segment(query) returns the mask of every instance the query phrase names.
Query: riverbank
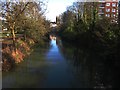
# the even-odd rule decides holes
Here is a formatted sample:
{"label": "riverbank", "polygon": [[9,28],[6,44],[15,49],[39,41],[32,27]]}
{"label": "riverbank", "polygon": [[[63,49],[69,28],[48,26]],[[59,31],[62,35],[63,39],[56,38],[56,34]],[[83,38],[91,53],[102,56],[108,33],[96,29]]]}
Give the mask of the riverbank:
{"label": "riverbank", "polygon": [[16,44],[17,48],[15,53],[14,48],[12,44],[7,42],[2,42],[2,51],[1,49],[2,55],[2,71],[8,71],[12,69],[15,65],[16,64],[22,62],[26,56],[28,56],[31,52],[32,51],[31,48],[35,43],[32,39],[28,38],[27,41],[28,42],[26,42],[21,39],[17,39],[16,42]]}
{"label": "riverbank", "polygon": [[[95,66],[100,66],[96,64],[100,64],[97,62],[99,62],[109,67],[107,68],[110,69],[111,67],[111,72],[112,74],[115,70],[118,71],[114,73],[117,73],[120,69],[120,59],[119,61],[120,55],[120,48],[118,46],[111,42],[111,44],[106,43],[102,43],[98,41],[95,41],[95,39],[91,40],[92,43],[88,44],[84,44],[86,45],[82,44],[81,46],[82,40],[81,42],[82,38],[81,36],[81,38],[78,43],[78,39],[75,41],[70,40],[66,39],[65,40],[63,36],[63,45],[67,47],[69,46],[70,47],[71,45],[75,47],[75,49],[73,51],[76,57],[77,57],[76,60],[76,62],[77,60],[79,64],[80,61],[82,56],[81,55],[80,56],[81,52],[85,52],[88,56],[89,54],[88,61],[87,59],[85,62],[90,64],[91,65],[90,63],[93,62]],[[85,40],[84,42],[88,43],[90,39],[82,39]],[[117,78],[119,74],[115,74],[115,75]],[[64,54],[68,52],[63,51],[65,52]],[[94,57],[98,57],[97,59]],[[69,51],[71,50],[72,51],[70,48]],[[89,60],[91,58],[93,59]],[[71,54],[70,56],[72,56]],[[85,58],[87,58],[86,56]]]}
{"label": "riverbank", "polygon": [[[119,73],[118,75],[119,70],[116,66],[114,62],[114,58],[103,58],[106,56],[101,56],[96,53],[97,52],[91,53],[89,52],[74,46],[69,43],[62,42],[62,45],[61,42],[63,40],[59,39],[58,42],[58,44],[55,40],[51,40],[49,44],[47,49],[45,45],[43,47],[39,45],[36,46],[36,45],[31,48],[33,48],[33,52],[27,57],[24,60],[24,62],[20,62],[22,63],[16,65],[16,66],[12,71],[8,72],[3,72],[2,82],[3,84],[3,88],[29,88],[102,88],[113,88],[119,86],[118,83]],[[30,82],[27,81],[30,80]]]}
{"label": "riverbank", "polygon": [[[73,64],[72,66],[67,59],[62,55],[61,50],[58,45],[57,45],[55,40],[51,40],[49,44],[48,43],[49,47],[47,48],[44,47],[46,46],[41,47],[41,46],[36,47],[32,53],[26,58],[25,57],[25,61],[19,64],[14,70],[9,72],[5,72],[3,73],[2,82],[3,88],[62,88],[87,87],[87,84],[83,83],[80,84],[81,80],[77,78],[79,75],[84,81],[84,79],[82,76],[85,76],[85,78],[88,78],[84,75],[84,73],[80,76],[80,75],[77,74],[76,69],[73,68]],[[85,82],[87,82],[86,80]]]}
{"label": "riverbank", "polygon": [[[105,50],[100,52],[95,52],[93,49],[93,51],[87,48],[84,48],[80,46],[76,47],[77,46],[73,44],[75,43],[65,42],[64,40],[63,45],[65,47],[66,47],[62,52],[65,57],[66,55],[68,59],[70,58],[72,62],[73,62],[77,69],[81,66],[85,67],[83,68],[88,68],[88,71],[91,73],[90,76],[92,79],[93,80],[90,80],[93,85],[95,85],[95,87],[99,87],[98,88],[102,86],[103,88],[103,86],[107,88],[111,87],[112,88],[119,87],[118,82],[119,75],[118,73],[120,69],[119,63],[120,65],[119,57],[119,53],[115,52],[113,48],[113,50],[110,49],[109,51]],[[99,77],[99,81],[98,79]]]}

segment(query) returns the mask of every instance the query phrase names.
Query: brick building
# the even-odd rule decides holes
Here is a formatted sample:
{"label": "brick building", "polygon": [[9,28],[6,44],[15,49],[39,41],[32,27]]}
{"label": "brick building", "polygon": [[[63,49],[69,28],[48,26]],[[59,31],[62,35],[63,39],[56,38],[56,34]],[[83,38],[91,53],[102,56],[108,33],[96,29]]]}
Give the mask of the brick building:
{"label": "brick building", "polygon": [[119,0],[118,9],[118,22],[120,26],[120,2]]}
{"label": "brick building", "polygon": [[118,0],[99,0],[99,4],[98,8],[99,6],[98,13],[100,18],[104,17],[102,16],[109,17],[110,18],[112,22],[117,22],[118,20]]}

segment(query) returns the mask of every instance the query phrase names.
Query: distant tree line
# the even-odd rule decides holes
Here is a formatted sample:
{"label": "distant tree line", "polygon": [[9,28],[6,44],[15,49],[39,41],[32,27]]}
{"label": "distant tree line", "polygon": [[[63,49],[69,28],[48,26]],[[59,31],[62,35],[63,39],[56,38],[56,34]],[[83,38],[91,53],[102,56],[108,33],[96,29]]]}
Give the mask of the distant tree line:
{"label": "distant tree line", "polygon": [[64,40],[68,40],[67,41],[76,43],[79,47],[80,45],[93,50],[95,49],[98,50],[104,50],[112,48],[113,50],[113,48],[117,50],[119,48],[120,44],[119,42],[120,38],[120,31],[119,24],[117,23],[111,23],[111,19],[107,17],[104,16],[103,15],[101,19],[98,14],[98,2],[74,2],[73,5],[68,7],[66,11],[59,16],[58,16],[56,20],[57,20],[58,27],[60,35]]}

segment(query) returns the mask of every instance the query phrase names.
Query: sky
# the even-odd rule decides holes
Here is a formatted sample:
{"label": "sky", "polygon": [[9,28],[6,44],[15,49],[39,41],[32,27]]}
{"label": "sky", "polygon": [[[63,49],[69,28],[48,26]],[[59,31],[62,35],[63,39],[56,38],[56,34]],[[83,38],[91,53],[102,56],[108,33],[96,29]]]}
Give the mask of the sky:
{"label": "sky", "polygon": [[64,12],[65,11],[66,11],[67,6],[73,5],[71,4],[75,1],[77,0],[48,0],[47,9],[46,17],[47,19],[52,21],[52,22],[56,21],[56,16],[57,16]]}
{"label": "sky", "polygon": [[[78,1],[76,0],[48,0],[47,8],[46,17],[47,19],[52,21],[52,22],[56,21],[56,16],[57,16],[64,12],[65,11],[66,11],[67,6],[69,6],[73,4],[73,2]],[[120,0],[119,0],[119,1],[120,1]]]}

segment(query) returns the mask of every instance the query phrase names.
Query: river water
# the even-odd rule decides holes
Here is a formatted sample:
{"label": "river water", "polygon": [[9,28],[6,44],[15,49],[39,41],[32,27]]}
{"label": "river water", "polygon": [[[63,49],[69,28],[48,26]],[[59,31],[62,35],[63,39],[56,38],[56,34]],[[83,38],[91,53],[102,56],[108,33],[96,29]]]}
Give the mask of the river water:
{"label": "river water", "polygon": [[89,54],[86,50],[82,50],[69,44],[65,44],[63,45],[61,40],[58,40],[56,44],[56,40],[51,40],[49,46],[50,47],[42,48],[38,47],[34,49],[34,50],[29,57],[28,57],[21,63],[16,66],[12,71],[8,72],[3,72],[2,75],[2,87],[5,88],[110,88],[115,87],[115,86],[117,83],[115,78],[117,74],[116,73],[114,70],[114,67],[111,67],[111,64],[107,64],[106,66],[106,62],[96,54]]}

